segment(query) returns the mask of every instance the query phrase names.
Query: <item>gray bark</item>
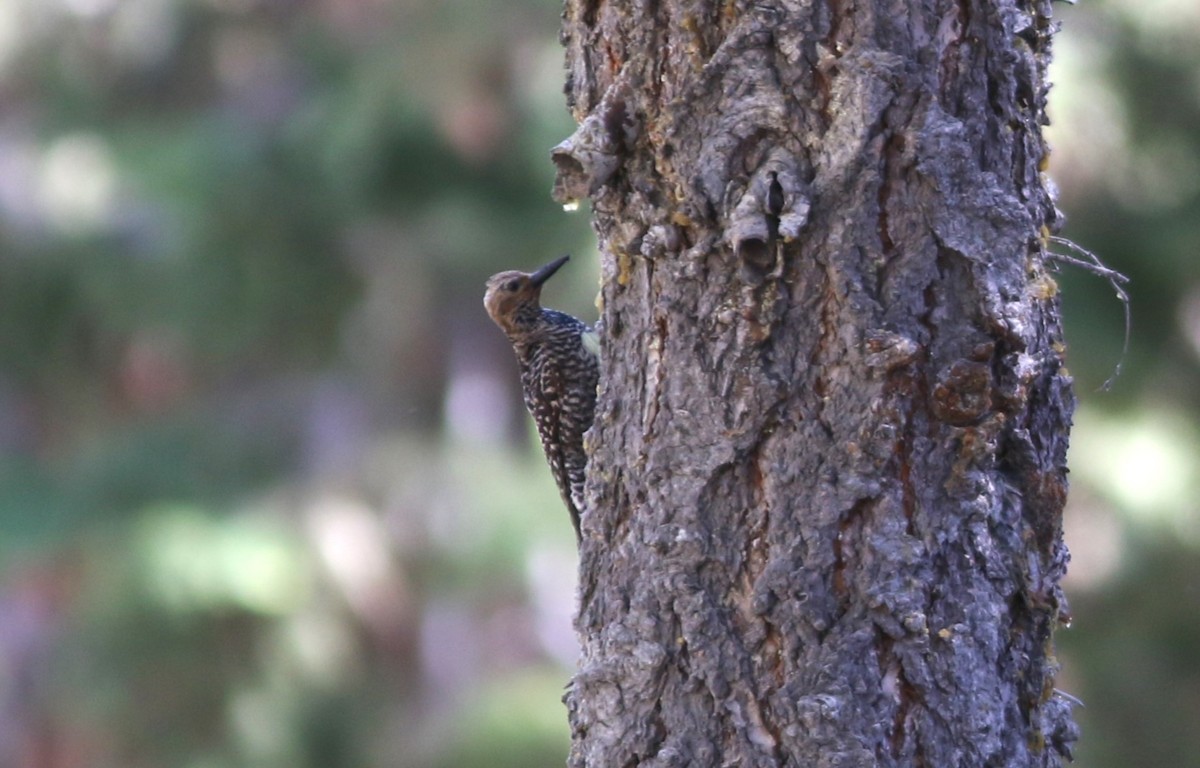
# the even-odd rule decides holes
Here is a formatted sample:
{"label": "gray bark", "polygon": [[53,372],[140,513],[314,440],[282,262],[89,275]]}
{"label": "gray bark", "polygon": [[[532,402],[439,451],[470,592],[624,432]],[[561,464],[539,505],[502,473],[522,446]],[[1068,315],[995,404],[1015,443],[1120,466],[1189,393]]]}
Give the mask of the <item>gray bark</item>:
{"label": "gray bark", "polygon": [[1054,692],[1053,630],[1067,615],[1059,583],[1068,558],[1061,536],[1072,391],[1064,366],[1056,287],[1046,271],[1046,239],[1059,220],[1042,175],[1051,7],[1043,0],[809,1],[566,0],[567,95],[580,129],[554,151],[559,198],[590,196],[602,252],[602,384],[590,452],[580,571],[581,664],[566,697],[573,734],[571,766],[1058,766],[1077,734],[1065,700]]}

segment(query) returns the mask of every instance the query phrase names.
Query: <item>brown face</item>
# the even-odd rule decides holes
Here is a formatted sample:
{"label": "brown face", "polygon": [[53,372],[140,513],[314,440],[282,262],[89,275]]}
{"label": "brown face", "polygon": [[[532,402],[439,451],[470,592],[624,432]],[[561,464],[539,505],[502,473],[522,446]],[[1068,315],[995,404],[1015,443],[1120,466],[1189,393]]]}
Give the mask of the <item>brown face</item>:
{"label": "brown face", "polygon": [[484,304],[489,315],[497,325],[507,332],[514,329],[512,319],[518,307],[527,302],[538,300],[540,293],[540,285],[533,284],[528,273],[517,271],[505,271],[492,276],[487,282]]}
{"label": "brown face", "polygon": [[484,300],[485,308],[495,323],[508,334],[517,333],[519,316],[521,308],[527,306],[537,307],[540,296],[541,286],[564,264],[569,260],[569,256],[564,256],[549,263],[532,273],[509,271],[499,273],[489,278]]}

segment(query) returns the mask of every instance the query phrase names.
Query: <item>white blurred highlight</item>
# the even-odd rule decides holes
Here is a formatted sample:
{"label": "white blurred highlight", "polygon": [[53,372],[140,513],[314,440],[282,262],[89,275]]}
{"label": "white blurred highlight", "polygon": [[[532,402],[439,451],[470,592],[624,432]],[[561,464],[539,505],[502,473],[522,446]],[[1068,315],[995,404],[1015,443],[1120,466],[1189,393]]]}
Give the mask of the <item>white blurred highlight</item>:
{"label": "white blurred highlight", "polygon": [[43,154],[39,176],[38,195],[43,213],[52,226],[69,234],[83,234],[103,228],[113,220],[116,210],[118,182],[116,166],[108,146],[99,136],[91,133],[77,133],[64,136],[54,141]]}

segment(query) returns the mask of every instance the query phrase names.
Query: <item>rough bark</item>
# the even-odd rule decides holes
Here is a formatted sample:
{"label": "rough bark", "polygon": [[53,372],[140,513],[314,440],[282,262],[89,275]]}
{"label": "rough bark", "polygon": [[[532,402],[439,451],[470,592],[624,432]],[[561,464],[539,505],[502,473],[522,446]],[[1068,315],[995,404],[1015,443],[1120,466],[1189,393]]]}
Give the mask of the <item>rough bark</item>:
{"label": "rough bark", "polygon": [[835,0],[813,3],[796,0],[566,0],[567,95],[580,129],[555,150],[560,198],[591,197],[602,254],[602,383],[590,454],[577,626],[584,650],[566,699],[573,731],[571,766],[1046,766],[1059,765],[1077,734],[1065,701],[1054,693],[1053,629],[1067,614],[1059,585],[1068,557],[1060,535],[1072,393],[1063,363],[1058,301],[1045,265],[1045,240],[1058,221],[1042,172],[1051,20],[1048,0]]}

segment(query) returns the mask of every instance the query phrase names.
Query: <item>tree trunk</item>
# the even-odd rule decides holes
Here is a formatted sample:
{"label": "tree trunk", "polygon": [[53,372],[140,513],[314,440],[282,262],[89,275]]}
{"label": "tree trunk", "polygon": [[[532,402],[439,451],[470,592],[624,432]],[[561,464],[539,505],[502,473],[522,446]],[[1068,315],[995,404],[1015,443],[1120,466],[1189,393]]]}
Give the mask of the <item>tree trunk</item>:
{"label": "tree trunk", "polygon": [[1069,557],[1060,537],[1072,392],[1065,368],[1055,284],[1045,271],[1046,239],[1059,218],[1043,178],[1046,72],[1051,31],[1049,0],[869,0],[810,3],[797,0],[566,0],[567,95],[580,129],[554,150],[559,198],[591,197],[602,254],[602,384],[590,449],[578,623],[584,653],[566,699],[573,731],[571,766],[1058,766],[1077,734],[1065,699],[1054,693],[1053,629],[1067,614],[1059,583]]}

